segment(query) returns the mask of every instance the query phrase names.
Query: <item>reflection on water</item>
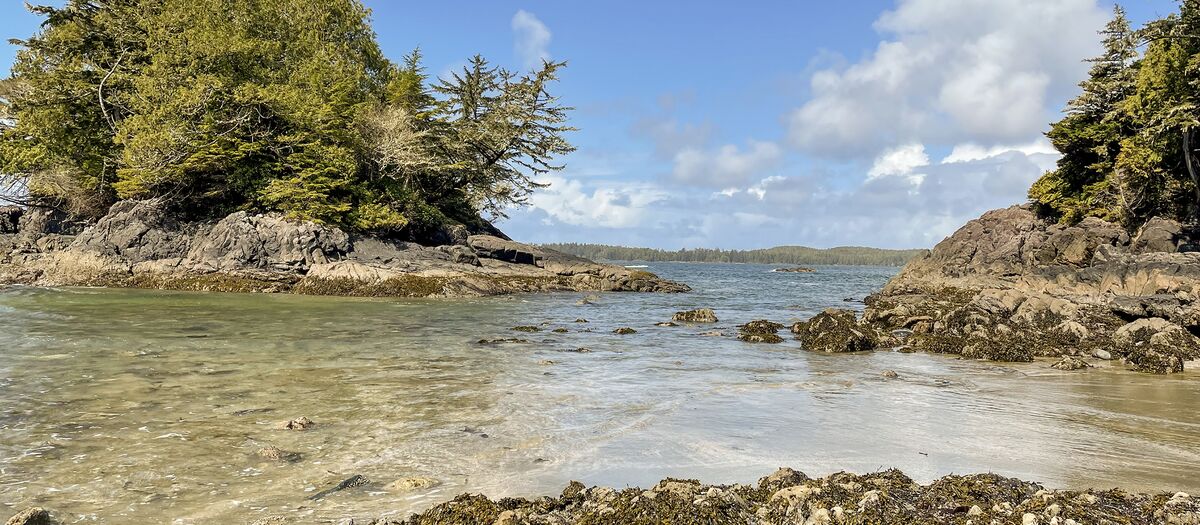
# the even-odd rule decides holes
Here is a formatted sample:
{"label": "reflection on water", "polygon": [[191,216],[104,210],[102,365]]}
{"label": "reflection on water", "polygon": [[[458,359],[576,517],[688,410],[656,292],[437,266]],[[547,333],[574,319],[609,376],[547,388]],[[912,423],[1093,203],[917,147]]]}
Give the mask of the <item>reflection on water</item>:
{"label": "reflection on water", "polygon": [[[810,354],[795,345],[754,345],[697,335],[714,327],[654,327],[677,309],[714,306],[728,335],[737,323],[763,317],[785,322],[806,317],[827,306],[850,306],[883,283],[894,270],[878,268],[822,268],[815,274],[768,273],[766,266],[657,264],[650,270],[690,283],[698,292],[685,295],[605,295],[595,304],[579,306],[577,293],[432,302],[128,291],[0,289],[0,504],[14,508],[38,504],[79,519],[105,523],[237,523],[283,513],[313,521],[406,514],[466,490],[504,496],[555,493],[570,479],[617,486],[650,484],[666,476],[698,477],[710,482],[749,482],[783,464],[814,474],[899,467],[922,482],[952,472],[994,471],[1066,488],[1119,486],[1139,490],[1200,490],[1194,468],[1200,458],[1200,374],[1156,377],[1110,369],[1058,373],[1043,363],[1007,365],[885,352],[854,355]],[[356,473],[375,483],[314,502],[305,498]],[[530,344],[479,345],[479,338],[513,337],[511,325],[549,323],[543,333],[521,334]],[[406,493],[384,490],[386,483],[406,477],[433,477],[443,482],[436,489]],[[269,461],[255,454],[267,445],[304,455],[297,463]],[[318,422],[309,432],[279,430],[278,424],[301,415]],[[612,335],[620,325],[639,329],[633,336]],[[900,379],[881,378],[885,369],[898,371]]]}

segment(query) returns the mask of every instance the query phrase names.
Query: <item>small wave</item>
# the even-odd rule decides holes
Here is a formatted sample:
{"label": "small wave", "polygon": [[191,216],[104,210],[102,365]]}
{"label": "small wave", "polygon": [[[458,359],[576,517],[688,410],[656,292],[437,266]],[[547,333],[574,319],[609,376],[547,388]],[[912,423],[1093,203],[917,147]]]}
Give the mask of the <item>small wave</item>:
{"label": "small wave", "polygon": [[646,265],[626,265],[625,268],[635,268],[633,269],[640,268],[647,268],[650,266]]}

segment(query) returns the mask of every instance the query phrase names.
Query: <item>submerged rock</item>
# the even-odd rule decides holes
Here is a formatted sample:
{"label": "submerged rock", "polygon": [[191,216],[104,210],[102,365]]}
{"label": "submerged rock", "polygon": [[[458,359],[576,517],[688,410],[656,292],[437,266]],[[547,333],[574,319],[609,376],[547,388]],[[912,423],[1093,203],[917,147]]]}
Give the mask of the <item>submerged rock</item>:
{"label": "submerged rock", "polygon": [[702,308],[688,311],[683,311],[675,313],[672,318],[673,321],[688,323],[717,323],[718,319],[713,310],[706,308]]}
{"label": "submerged rock", "polygon": [[307,498],[309,500],[314,501],[322,499],[337,492],[352,488],[364,486],[368,484],[369,480],[365,477],[361,475],[354,475],[343,480],[334,486],[319,492]]}
{"label": "submerged rock", "polygon": [[426,490],[441,485],[441,481],[433,478],[421,477],[410,477],[396,480],[384,486],[384,489],[393,492],[409,492],[421,490]]}
{"label": "submerged rock", "polygon": [[296,430],[301,431],[308,430],[315,427],[316,424],[309,418],[303,416],[280,424],[280,428],[288,430]]}
{"label": "submerged rock", "polygon": [[530,342],[530,340],[518,338],[498,338],[496,339],[480,339],[476,344],[485,345],[512,344],[526,344]]}
{"label": "submerged rock", "polygon": [[899,378],[899,374],[892,370],[886,370],[881,373],[882,377],[889,379],[894,379]]}
{"label": "submerged rock", "polygon": [[1050,367],[1058,370],[1071,371],[1084,369],[1093,367],[1083,359],[1073,356],[1065,356]]}
{"label": "submerged rock", "polygon": [[801,342],[803,349],[831,353],[852,352],[872,350],[879,346],[879,337],[874,327],[858,324],[854,310],[827,309],[809,320],[795,323],[791,330]]}
{"label": "submerged rock", "polygon": [[256,454],[259,458],[275,461],[279,461],[291,463],[297,462],[303,460],[303,455],[298,452],[285,451],[274,446],[267,446],[257,451]]}
{"label": "submerged rock", "polygon": [[637,332],[635,329],[627,327],[622,327],[614,330],[613,333],[619,335],[625,335],[636,334]]}
{"label": "submerged rock", "polygon": [[521,326],[516,326],[510,329],[513,331],[524,332],[529,333],[533,333],[543,331],[540,327],[528,325]]}
{"label": "submerged rock", "polygon": [[814,269],[806,267],[789,267],[785,268],[777,268],[771,271],[782,273],[812,273],[816,271]]}

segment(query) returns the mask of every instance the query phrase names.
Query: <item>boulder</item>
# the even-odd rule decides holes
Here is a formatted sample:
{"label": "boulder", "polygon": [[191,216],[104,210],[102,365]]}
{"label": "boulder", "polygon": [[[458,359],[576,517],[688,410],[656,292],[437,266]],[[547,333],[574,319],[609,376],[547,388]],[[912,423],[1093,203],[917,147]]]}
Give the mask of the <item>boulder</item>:
{"label": "boulder", "polygon": [[791,330],[801,342],[803,348],[808,350],[835,353],[872,350],[879,345],[879,337],[874,327],[857,323],[855,311],[831,308],[819,313],[810,320],[795,323]]}
{"label": "boulder", "polygon": [[317,424],[307,417],[302,416],[302,417],[285,422],[280,425],[281,429],[289,430],[304,431],[314,428]]}
{"label": "boulder", "polygon": [[1156,252],[1176,252],[1182,232],[1182,226],[1176,221],[1156,217],[1151,219],[1141,226],[1130,243],[1130,251],[1135,254],[1142,254]]}
{"label": "boulder", "polygon": [[24,210],[19,216],[17,230],[21,236],[27,239],[33,239],[48,234],[76,235],[82,230],[81,224],[71,221],[69,215],[62,211],[48,208],[32,207]]}
{"label": "boulder", "polygon": [[704,308],[693,310],[678,312],[672,316],[672,321],[691,323],[715,323],[719,321],[712,309]]}
{"label": "boulder", "polygon": [[1200,358],[1200,340],[1182,327],[1161,318],[1146,318],[1134,321],[1119,328],[1114,332],[1112,339],[1112,350],[1126,363],[1140,371],[1159,374],[1169,374],[1183,371],[1183,361]]}

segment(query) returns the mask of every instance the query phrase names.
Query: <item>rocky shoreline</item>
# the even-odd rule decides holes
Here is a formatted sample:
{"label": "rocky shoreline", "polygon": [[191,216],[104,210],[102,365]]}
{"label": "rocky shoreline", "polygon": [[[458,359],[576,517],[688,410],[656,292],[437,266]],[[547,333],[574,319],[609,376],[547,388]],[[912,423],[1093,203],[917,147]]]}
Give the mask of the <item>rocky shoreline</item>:
{"label": "rocky shoreline", "polygon": [[[387,518],[364,521],[346,518],[340,524],[395,525],[487,525],[692,524],[701,525],[963,524],[1078,525],[1091,524],[1200,524],[1200,499],[1182,492],[1151,494],[1129,493],[1119,489],[1074,491],[1048,489],[1039,484],[994,474],[950,475],[921,485],[896,468],[867,474],[841,472],[816,479],[788,468],[783,468],[753,484],[707,485],[695,480],[666,479],[649,489],[590,487],[572,481],[558,497],[490,499],[484,495],[466,494],[404,519]],[[9,519],[6,525],[58,525],[51,512],[37,507],[26,509]],[[359,475],[330,490],[368,490],[372,483]],[[298,523],[282,515],[255,520],[251,525],[280,525]]]}
{"label": "rocky shoreline", "polygon": [[390,297],[449,297],[556,291],[687,292],[688,286],[662,279],[648,272],[609,265],[512,241],[499,232],[471,232],[462,227],[448,227],[440,236],[445,244],[434,246],[351,235],[339,229],[310,222],[288,221],[279,216],[233,213],[216,222],[186,222],[174,217],[157,201],[123,201],[115,204],[107,215],[87,227],[68,223],[51,210],[0,208],[0,285],[125,287],[175,290]]}

